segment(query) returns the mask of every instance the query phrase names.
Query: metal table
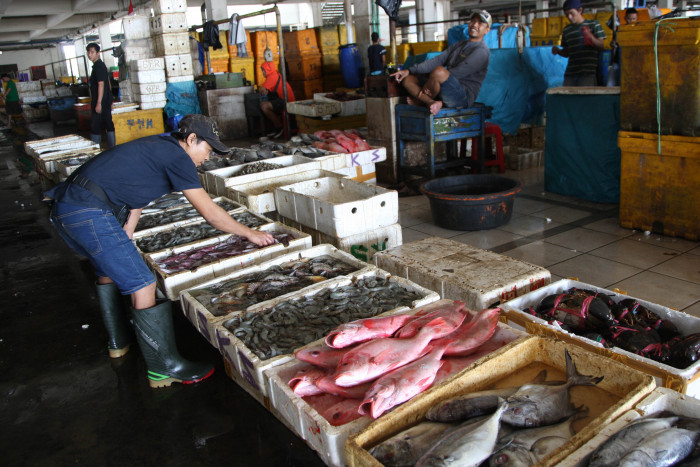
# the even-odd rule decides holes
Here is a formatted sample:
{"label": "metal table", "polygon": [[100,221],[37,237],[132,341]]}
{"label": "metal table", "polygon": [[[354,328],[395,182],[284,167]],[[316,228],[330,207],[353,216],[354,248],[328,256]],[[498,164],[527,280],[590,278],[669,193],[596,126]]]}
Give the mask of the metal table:
{"label": "metal table", "polygon": [[[407,105],[397,105],[395,109],[398,145],[399,145],[398,164],[400,174],[415,174],[434,178],[436,170],[472,164],[472,159],[458,158],[456,147],[456,141],[479,136],[477,173],[484,173],[484,131],[485,121],[490,115],[492,108],[476,102],[473,107],[452,109],[448,108],[443,109],[433,116],[426,107]],[[406,166],[404,158],[404,141],[421,141],[426,143],[427,151],[427,164],[419,166]],[[448,153],[448,159],[443,162],[435,162],[435,142],[453,142]]]}

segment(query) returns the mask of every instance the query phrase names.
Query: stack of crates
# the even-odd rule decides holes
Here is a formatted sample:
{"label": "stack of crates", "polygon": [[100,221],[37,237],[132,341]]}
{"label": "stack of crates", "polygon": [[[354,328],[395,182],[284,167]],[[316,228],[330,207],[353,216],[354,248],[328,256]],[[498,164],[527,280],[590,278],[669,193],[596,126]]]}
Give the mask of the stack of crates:
{"label": "stack of crates", "polygon": [[[673,27],[655,29],[655,22],[641,22],[634,25],[621,25],[617,35],[621,53],[620,128],[618,143],[621,153],[620,208],[620,223],[622,227],[651,231],[696,241],[700,240],[700,224],[697,219],[700,208],[700,199],[695,193],[700,182],[700,46],[700,17],[672,19]],[[659,95],[657,95],[657,68],[658,72]],[[660,120],[657,124],[657,104]]]}
{"label": "stack of crates", "polygon": [[40,81],[24,81],[16,83],[24,118],[28,121],[32,122],[45,120],[49,118],[49,110],[47,104],[47,99],[42,90],[42,86]]}
{"label": "stack of crates", "polygon": [[287,64],[289,82],[294,92],[296,100],[312,99],[314,93],[323,91],[323,81],[322,56],[319,50],[315,32],[312,28],[283,33],[283,37],[285,48],[285,56]]}
{"label": "stack of crates", "polygon": [[532,29],[532,33],[530,37],[532,46],[546,46],[561,45],[561,35],[567,20],[562,16],[552,16],[547,18],[537,18],[533,19]]}
{"label": "stack of crates", "polygon": [[342,88],[344,85],[340,63],[339,50],[340,40],[339,42],[338,26],[328,26],[315,28],[317,40],[320,47],[322,58],[323,84],[324,91],[329,92],[333,92],[338,88]]}
{"label": "stack of crates", "polygon": [[186,0],[154,0],[153,5],[155,16],[151,17],[150,25],[151,35],[156,45],[155,50],[155,56],[164,58],[164,65],[165,75],[168,83],[194,81],[192,59],[190,52],[189,35],[187,31],[187,21],[186,14],[187,4]]}
{"label": "stack of crates", "polygon": [[128,66],[131,85],[131,101],[138,103],[143,110],[158,108],[163,108],[166,103],[166,86],[165,61],[163,57],[156,57],[130,61]]}
{"label": "stack of crates", "polygon": [[[134,61],[149,59],[155,56],[153,43],[150,36],[150,17],[143,15],[130,15],[122,19],[125,40],[120,44],[127,67],[126,73],[121,74],[119,84],[121,101],[127,103],[135,102],[134,95],[134,78],[138,79],[135,74],[139,70],[133,69],[136,67],[131,65]],[[164,74],[162,78],[164,81]]]}
{"label": "stack of crates", "polygon": [[[246,53],[243,57],[242,51],[239,51],[237,45],[230,45],[227,43],[229,54],[229,71],[232,73],[240,73],[243,75],[243,79],[253,84],[255,81],[255,58],[252,48],[252,38],[250,33],[246,30]],[[229,30],[229,36],[231,33]]]}
{"label": "stack of crates", "polygon": [[270,50],[277,70],[279,71],[280,57],[278,47],[278,39],[276,31],[256,31],[251,34],[251,38],[252,42],[250,44],[254,57],[254,84],[261,86],[265,81],[261,67],[265,59],[264,54],[266,49]]}

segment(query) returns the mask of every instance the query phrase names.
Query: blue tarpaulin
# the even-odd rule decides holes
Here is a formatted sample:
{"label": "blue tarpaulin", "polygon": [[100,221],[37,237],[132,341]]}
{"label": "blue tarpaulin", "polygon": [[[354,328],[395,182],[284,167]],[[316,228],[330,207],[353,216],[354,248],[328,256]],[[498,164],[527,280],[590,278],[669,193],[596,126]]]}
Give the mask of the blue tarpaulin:
{"label": "blue tarpaulin", "polygon": [[197,89],[194,81],[182,81],[184,82],[167,83],[166,94],[167,103],[164,109],[167,117],[172,117],[175,115],[201,114],[201,110],[197,94]]}
{"label": "blue tarpaulin", "polygon": [[[461,40],[469,40],[468,28],[468,24],[451,27],[448,31],[448,46],[449,46]],[[501,43],[501,48],[517,48],[516,37],[518,27],[508,27],[503,33]],[[499,48],[498,34],[498,30],[502,24],[498,23],[493,23],[491,28],[484,38],[484,42],[492,49]],[[526,46],[530,46],[530,37],[529,28],[526,28]]]}

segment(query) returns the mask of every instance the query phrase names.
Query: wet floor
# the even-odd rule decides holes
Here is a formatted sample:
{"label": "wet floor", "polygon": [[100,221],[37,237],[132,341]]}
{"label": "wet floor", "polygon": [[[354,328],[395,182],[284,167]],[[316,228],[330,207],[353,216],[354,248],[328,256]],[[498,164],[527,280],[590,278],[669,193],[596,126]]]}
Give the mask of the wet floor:
{"label": "wet floor", "polygon": [[0,256],[3,260],[0,302],[0,423],[3,433],[0,439],[3,465],[192,465],[323,466],[319,456],[225,375],[221,355],[198,334],[181,313],[178,305],[173,307],[178,346],[185,357],[213,362],[217,371],[211,379],[194,386],[174,385],[170,388],[155,390],[149,389],[143,359],[135,348],[121,359],[113,360],[107,356],[107,337],[101,321],[89,263],[76,255],[60,240],[48,221],[48,209],[40,200],[42,190],[47,188],[35,173],[21,179],[19,151],[24,140],[49,137],[20,129],[14,133],[0,128]]}

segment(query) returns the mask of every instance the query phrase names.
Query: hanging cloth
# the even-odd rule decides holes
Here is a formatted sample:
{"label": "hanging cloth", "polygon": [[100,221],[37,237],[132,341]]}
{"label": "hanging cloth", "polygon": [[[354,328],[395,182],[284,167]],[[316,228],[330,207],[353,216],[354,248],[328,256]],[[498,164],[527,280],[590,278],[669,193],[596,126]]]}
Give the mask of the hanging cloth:
{"label": "hanging cloth", "polygon": [[238,57],[247,57],[248,55],[246,49],[247,38],[245,29],[240,20],[238,20],[238,13],[233,13],[230,19],[228,43],[230,45],[236,45],[238,53],[237,52]]}
{"label": "hanging cloth", "polygon": [[212,21],[206,21],[203,26],[202,44],[205,50],[211,47],[215,50],[224,48],[219,39],[219,29],[217,25]]}

